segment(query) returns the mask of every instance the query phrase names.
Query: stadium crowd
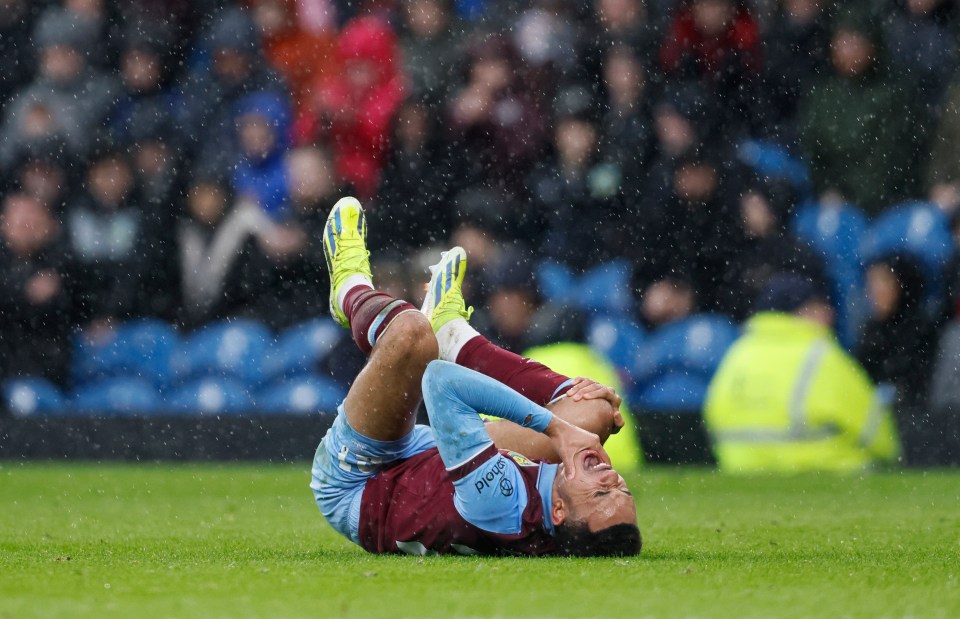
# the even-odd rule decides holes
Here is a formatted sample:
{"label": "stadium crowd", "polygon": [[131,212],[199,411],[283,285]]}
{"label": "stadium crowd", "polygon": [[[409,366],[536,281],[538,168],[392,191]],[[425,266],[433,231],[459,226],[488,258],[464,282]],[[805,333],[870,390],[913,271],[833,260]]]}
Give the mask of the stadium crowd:
{"label": "stadium crowd", "polygon": [[[829,296],[837,311],[839,337],[877,383],[893,384],[903,410],[926,411],[939,350],[960,348],[960,72],[960,9],[950,0],[257,0],[0,0],[0,200],[2,204],[0,376],[39,375],[66,384],[74,338],[100,339],[125,320],[149,315],[173,322],[186,332],[215,320],[246,316],[279,330],[326,312],[327,282],[320,235],[327,211],[339,195],[357,195],[368,210],[378,286],[418,301],[427,263],[447,244],[464,245],[472,261],[469,294],[479,329],[510,349],[584,337],[582,313],[557,307],[538,283],[547,267],[562,267],[574,279],[609,264],[628,264],[628,298],[619,311],[650,332],[699,313],[724,314],[739,324],[753,313],[752,301],[784,272],[801,275]],[[873,223],[901,211],[913,213],[905,229],[918,226],[921,242],[863,251]],[[960,402],[956,353],[941,358],[938,402]],[[949,249],[932,255],[931,229],[947,234]]]}

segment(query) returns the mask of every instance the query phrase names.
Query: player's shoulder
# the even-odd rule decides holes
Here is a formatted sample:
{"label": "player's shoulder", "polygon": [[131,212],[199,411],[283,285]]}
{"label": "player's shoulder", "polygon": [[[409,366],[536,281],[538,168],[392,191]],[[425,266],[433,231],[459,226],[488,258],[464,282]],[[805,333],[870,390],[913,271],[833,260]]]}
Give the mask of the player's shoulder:
{"label": "player's shoulder", "polygon": [[531,459],[515,451],[502,449],[499,450],[500,454],[510,460],[518,466],[523,467],[539,467],[542,462],[538,460]]}

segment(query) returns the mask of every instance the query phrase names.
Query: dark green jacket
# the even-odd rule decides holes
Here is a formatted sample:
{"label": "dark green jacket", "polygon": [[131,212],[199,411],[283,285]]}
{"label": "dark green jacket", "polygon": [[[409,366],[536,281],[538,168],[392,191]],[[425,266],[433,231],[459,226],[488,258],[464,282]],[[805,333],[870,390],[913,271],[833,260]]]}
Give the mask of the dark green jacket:
{"label": "dark green jacket", "polygon": [[877,71],[861,79],[853,79],[831,76],[814,85],[803,101],[801,109],[801,137],[804,154],[811,166],[816,190],[820,193],[829,190],[836,190],[849,201],[874,214],[906,197],[914,196],[917,190],[922,149],[926,147],[927,116],[923,102],[908,83]]}

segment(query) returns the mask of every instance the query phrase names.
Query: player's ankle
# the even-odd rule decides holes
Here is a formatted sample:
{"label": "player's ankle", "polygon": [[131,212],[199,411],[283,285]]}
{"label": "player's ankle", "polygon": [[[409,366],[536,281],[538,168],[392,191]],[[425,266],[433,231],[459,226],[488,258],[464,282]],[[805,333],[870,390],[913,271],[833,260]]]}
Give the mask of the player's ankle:
{"label": "player's ankle", "polygon": [[436,331],[436,337],[439,347],[440,359],[455,363],[460,351],[466,343],[475,337],[481,335],[463,318],[457,317],[439,327]]}
{"label": "player's ankle", "polygon": [[367,289],[374,289],[372,281],[366,276],[362,274],[355,274],[348,277],[340,286],[338,290],[336,299],[337,305],[341,312],[347,313],[345,306],[345,302],[348,296],[355,288],[360,287]]}

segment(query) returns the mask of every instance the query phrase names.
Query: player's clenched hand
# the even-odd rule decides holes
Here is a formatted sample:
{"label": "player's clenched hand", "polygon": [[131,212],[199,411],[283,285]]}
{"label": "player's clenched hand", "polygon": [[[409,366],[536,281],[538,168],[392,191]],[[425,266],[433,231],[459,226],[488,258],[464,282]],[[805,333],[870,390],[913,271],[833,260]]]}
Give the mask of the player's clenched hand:
{"label": "player's clenched hand", "polygon": [[553,444],[564,465],[565,476],[569,479],[575,475],[577,454],[586,450],[596,452],[597,456],[606,464],[610,464],[610,460],[602,446],[598,436],[571,424],[555,416],[544,431]]}

